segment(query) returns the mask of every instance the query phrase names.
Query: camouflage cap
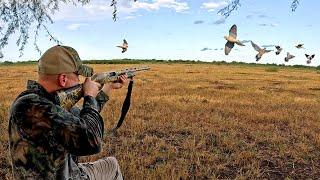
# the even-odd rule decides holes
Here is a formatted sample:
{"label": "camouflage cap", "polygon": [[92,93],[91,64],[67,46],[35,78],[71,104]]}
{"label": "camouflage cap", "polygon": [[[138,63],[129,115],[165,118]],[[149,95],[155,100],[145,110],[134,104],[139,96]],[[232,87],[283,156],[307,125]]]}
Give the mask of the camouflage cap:
{"label": "camouflage cap", "polygon": [[58,45],[53,47],[52,47],[45,52],[41,57],[38,62],[38,72],[44,73],[45,74],[49,74],[54,75],[52,74],[71,73],[76,73],[83,76],[88,77],[92,76],[93,74],[93,69],[90,67],[82,64],[81,60],[77,52],[74,48],[68,46],[64,46]]}

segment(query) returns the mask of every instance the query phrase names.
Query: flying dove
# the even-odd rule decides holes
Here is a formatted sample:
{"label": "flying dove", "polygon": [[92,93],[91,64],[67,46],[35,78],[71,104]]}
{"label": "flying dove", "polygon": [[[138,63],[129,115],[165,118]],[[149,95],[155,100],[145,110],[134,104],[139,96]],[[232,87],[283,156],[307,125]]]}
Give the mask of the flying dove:
{"label": "flying dove", "polygon": [[233,47],[234,47],[234,43],[235,43],[241,46],[245,46],[242,42],[236,39],[237,37],[237,27],[235,24],[230,28],[229,32],[229,36],[224,36],[224,37],[227,41],[227,43],[225,45],[225,55],[228,55]]}
{"label": "flying dove", "polygon": [[296,56],[292,55],[288,52],[287,51],[287,56],[285,58],[285,62],[287,62],[291,59],[295,57]]}
{"label": "flying dove", "polygon": [[315,57],[315,54],[311,55],[305,54],[305,55],[308,60],[307,59],[307,64],[310,64],[312,59]]}
{"label": "flying dove", "polygon": [[256,61],[259,61],[261,58],[263,54],[273,51],[271,50],[266,50],[266,48],[263,49],[261,48],[257,45],[251,41],[252,46],[257,52],[258,50],[258,54],[254,57],[256,57]]}
{"label": "flying dove", "polygon": [[299,49],[304,48],[303,45],[305,44],[299,44],[295,46],[295,47]]}
{"label": "flying dove", "polygon": [[123,41],[123,45],[119,46],[116,47],[122,48],[122,53],[126,52],[128,48],[128,44],[126,40],[124,38]]}
{"label": "flying dove", "polygon": [[279,55],[283,49],[284,48],[279,47],[281,46],[276,46],[274,47],[278,50],[274,53],[277,55]]}

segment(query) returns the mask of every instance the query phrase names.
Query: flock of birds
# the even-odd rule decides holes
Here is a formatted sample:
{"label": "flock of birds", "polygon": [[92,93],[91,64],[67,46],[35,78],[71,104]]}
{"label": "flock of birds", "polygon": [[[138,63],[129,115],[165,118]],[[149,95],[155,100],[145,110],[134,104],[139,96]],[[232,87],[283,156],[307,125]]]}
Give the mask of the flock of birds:
{"label": "flock of birds", "polygon": [[[237,27],[238,26],[234,25],[230,28],[229,33],[229,35],[224,37],[227,41],[227,43],[225,45],[225,55],[228,55],[233,47],[234,47],[234,44],[236,44],[240,46],[246,46],[241,41],[237,39]],[[256,60],[257,61],[258,61],[262,58],[263,54],[270,52],[274,50],[268,50],[265,48],[261,48],[256,44],[252,41],[251,42],[252,47],[259,53],[255,56]],[[310,64],[312,60],[315,56],[315,54],[310,55],[306,54],[305,55],[307,59],[307,64]],[[295,56],[287,52],[287,54],[285,58],[284,59],[285,62],[289,62],[289,60],[294,58]],[[278,45],[274,47],[276,48],[276,50],[275,54],[278,55],[280,54],[283,49]],[[295,46],[295,47],[299,49],[304,49],[303,44],[299,44]]]}
{"label": "flock of birds", "polygon": [[[245,46],[243,42],[237,39],[237,27],[235,24],[230,28],[229,33],[229,35],[224,37],[227,41],[227,43],[225,45],[225,55],[229,55],[229,54],[234,46],[234,44],[236,44],[240,46]],[[268,53],[274,50],[267,50],[266,48],[262,48],[260,47],[252,41],[251,40],[251,44],[254,49],[255,50],[259,53],[255,55],[256,61],[259,61],[265,53]],[[122,45],[115,46],[122,49],[122,53],[126,52],[128,48],[128,43],[125,38],[123,41]],[[306,54],[305,55],[307,59],[306,63],[308,64],[312,63],[311,62],[313,58],[314,60],[315,54],[310,55]],[[294,58],[296,57],[288,52],[287,53],[286,57],[284,57],[284,61],[287,62],[289,62],[289,60]],[[276,50],[275,54],[278,55],[280,54],[283,49],[278,45],[274,47],[276,48]],[[303,44],[299,44],[295,46],[295,47],[299,49],[304,49]]]}

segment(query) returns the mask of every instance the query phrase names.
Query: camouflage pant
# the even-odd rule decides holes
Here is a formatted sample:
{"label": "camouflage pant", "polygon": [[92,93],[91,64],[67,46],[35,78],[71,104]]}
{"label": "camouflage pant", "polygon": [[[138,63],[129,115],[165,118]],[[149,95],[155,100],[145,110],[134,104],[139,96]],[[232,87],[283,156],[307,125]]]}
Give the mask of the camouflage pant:
{"label": "camouflage pant", "polygon": [[86,163],[79,163],[79,167],[88,175],[90,180],[123,180],[122,173],[121,175],[120,167],[115,157],[107,157],[98,160],[94,162]]}

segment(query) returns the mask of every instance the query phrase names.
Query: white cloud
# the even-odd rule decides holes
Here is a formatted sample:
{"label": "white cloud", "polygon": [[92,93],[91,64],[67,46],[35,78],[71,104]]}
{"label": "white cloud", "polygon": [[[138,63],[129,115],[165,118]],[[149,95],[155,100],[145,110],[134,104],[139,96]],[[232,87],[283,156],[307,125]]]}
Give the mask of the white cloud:
{"label": "white cloud", "polygon": [[137,17],[135,16],[128,16],[124,17],[124,19],[135,19]]}
{"label": "white cloud", "polygon": [[101,13],[112,12],[113,10],[112,6],[111,8],[110,5],[111,4],[107,4],[104,2],[96,2],[92,1],[91,3],[83,7],[87,13],[88,13],[92,15]]}
{"label": "white cloud", "polygon": [[274,23],[269,24],[263,23],[258,25],[261,26],[266,26],[275,27],[279,25],[280,24]]}
{"label": "white cloud", "polygon": [[89,24],[81,23],[72,23],[74,24],[69,24],[67,27],[67,29],[73,31],[77,30],[82,26],[86,26]]}
{"label": "white cloud", "polygon": [[202,4],[201,8],[208,10],[210,12],[215,11],[217,9],[224,8],[222,7],[228,5],[228,2],[225,0],[221,0],[223,1],[214,1],[206,2]]}
{"label": "white cloud", "polygon": [[102,0],[91,0],[89,4],[83,5],[84,6],[80,5],[75,6],[70,3],[66,5],[65,4],[61,5],[60,9],[53,17],[55,21],[92,21],[97,20],[112,19],[112,12],[113,10],[108,1]]}
{"label": "white cloud", "polygon": [[184,12],[190,9],[187,2],[179,2],[176,0],[155,0],[152,2],[144,2],[140,1],[134,2],[131,1],[126,3],[122,3],[120,7],[119,8],[119,12],[130,13],[135,12],[139,10],[155,11],[160,9],[161,8],[166,8],[175,10],[177,12]]}
{"label": "white cloud", "polygon": [[[53,17],[55,21],[59,20],[70,21],[88,21],[108,19],[112,19],[113,7],[110,6],[111,1],[99,0],[91,0],[89,4],[83,6],[79,5],[78,6],[74,6],[70,4],[61,6],[59,11]],[[176,12],[180,13],[185,12],[190,9],[187,2],[180,0],[158,0],[146,1],[140,0],[136,2],[129,0],[119,1],[117,5],[118,15],[119,18],[124,17],[122,18],[128,19],[133,18],[129,16],[133,16],[137,17],[140,15],[134,15],[134,13],[140,10],[154,11],[158,10],[162,8],[172,9]]]}

